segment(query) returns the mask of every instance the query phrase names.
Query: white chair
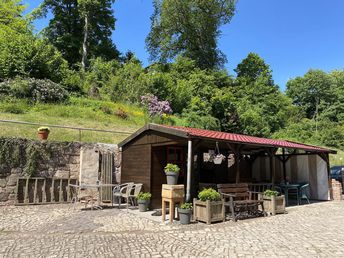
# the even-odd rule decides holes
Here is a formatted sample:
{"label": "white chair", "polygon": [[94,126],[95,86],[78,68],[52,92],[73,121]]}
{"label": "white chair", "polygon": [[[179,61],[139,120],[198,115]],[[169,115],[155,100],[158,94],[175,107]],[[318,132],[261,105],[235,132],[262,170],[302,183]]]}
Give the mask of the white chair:
{"label": "white chair", "polygon": [[116,186],[113,190],[113,195],[115,199],[118,199],[118,208],[120,208],[121,204],[122,198],[126,199],[126,203],[127,209],[128,210],[129,205],[129,201],[130,197],[129,196],[132,190],[132,188],[134,184],[135,183],[132,182],[128,183],[122,184],[118,186]]}

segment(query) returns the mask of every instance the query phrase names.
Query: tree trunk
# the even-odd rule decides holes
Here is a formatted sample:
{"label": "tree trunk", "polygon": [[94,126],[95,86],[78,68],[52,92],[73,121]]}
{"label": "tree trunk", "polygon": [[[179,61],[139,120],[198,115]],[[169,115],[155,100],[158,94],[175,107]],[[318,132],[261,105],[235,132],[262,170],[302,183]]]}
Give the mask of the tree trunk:
{"label": "tree trunk", "polygon": [[85,23],[84,26],[84,36],[82,48],[83,49],[82,56],[82,60],[81,62],[82,68],[85,72],[86,68],[87,62],[87,56],[88,48],[87,44],[88,38],[88,14],[86,11],[84,18]]}

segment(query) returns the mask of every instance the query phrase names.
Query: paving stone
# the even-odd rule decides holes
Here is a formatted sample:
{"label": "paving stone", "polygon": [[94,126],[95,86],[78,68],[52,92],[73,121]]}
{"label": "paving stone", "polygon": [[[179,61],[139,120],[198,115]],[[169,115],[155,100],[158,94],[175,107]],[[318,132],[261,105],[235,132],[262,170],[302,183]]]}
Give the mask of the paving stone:
{"label": "paving stone", "polygon": [[100,210],[80,210],[81,206],[75,208],[71,205],[8,206],[0,206],[0,257],[170,257],[307,257],[343,257],[344,253],[339,247],[344,244],[344,226],[341,222],[344,218],[344,209],[343,202],[325,202],[295,207],[288,209],[288,214],[269,217],[245,220],[234,223],[230,221],[209,225],[198,223],[182,226],[178,224],[166,225],[154,221],[116,208]]}

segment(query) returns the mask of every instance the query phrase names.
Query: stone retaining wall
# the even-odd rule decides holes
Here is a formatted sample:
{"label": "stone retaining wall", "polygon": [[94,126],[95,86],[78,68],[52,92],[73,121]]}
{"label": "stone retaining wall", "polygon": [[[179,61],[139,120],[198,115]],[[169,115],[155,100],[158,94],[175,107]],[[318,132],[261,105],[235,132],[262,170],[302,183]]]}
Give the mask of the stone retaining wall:
{"label": "stone retaining wall", "polygon": [[[37,144],[48,144],[54,150],[51,154],[50,159],[40,162],[36,171],[35,172],[34,177],[59,178],[70,178],[79,180],[80,172],[80,154],[82,149],[92,149],[98,152],[108,152],[110,151],[115,153],[114,167],[117,167],[116,172],[120,172],[119,165],[120,167],[120,157],[118,149],[116,145],[93,144],[74,142],[42,142],[25,139],[15,139],[14,144],[18,143],[24,146],[33,142]],[[18,178],[26,176],[24,172],[24,165],[21,164],[16,167],[5,167],[0,165],[0,203],[8,203],[10,204],[14,202],[16,185]],[[25,153],[21,153],[21,155],[25,155]],[[116,178],[116,174],[114,174],[114,178]]]}

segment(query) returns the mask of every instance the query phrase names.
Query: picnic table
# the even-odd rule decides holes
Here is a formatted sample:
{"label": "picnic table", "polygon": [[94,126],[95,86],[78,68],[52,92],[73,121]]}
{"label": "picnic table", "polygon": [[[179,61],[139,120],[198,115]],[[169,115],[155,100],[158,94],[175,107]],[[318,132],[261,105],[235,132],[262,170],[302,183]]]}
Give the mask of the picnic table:
{"label": "picnic table", "polygon": [[296,190],[297,201],[297,205],[301,204],[300,203],[300,199],[301,195],[300,193],[300,189],[302,185],[303,184],[295,183],[288,183],[286,184],[280,184],[279,186],[284,194],[285,196],[286,206],[288,206],[289,196],[289,190]]}

